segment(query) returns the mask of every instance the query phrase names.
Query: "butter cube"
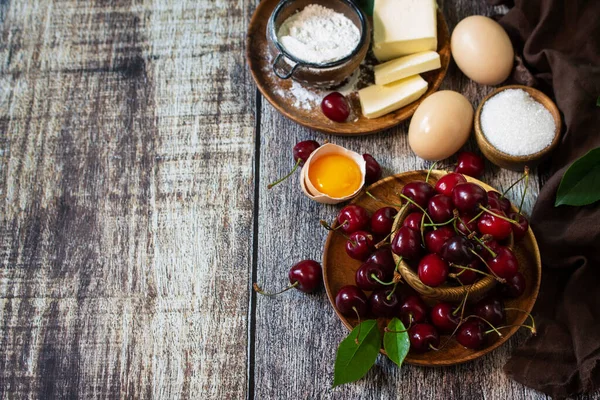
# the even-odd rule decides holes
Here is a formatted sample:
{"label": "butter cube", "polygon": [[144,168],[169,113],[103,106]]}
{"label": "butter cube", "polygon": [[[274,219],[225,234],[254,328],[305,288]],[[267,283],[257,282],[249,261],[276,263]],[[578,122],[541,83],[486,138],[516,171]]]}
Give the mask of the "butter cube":
{"label": "butter cube", "polygon": [[441,68],[441,64],[439,54],[433,51],[427,51],[413,54],[408,56],[401,57],[376,66],[374,68],[375,84],[380,85],[386,84],[414,75]]}
{"label": "butter cube", "polygon": [[426,51],[435,51],[437,47],[437,14],[435,0],[375,0],[373,14],[373,52],[379,61],[385,61],[405,55]]}
{"label": "butter cube", "polygon": [[363,115],[368,118],[377,118],[384,115],[401,108],[419,99],[427,91],[428,83],[419,75],[415,75],[386,85],[373,85],[360,90],[358,92]]}

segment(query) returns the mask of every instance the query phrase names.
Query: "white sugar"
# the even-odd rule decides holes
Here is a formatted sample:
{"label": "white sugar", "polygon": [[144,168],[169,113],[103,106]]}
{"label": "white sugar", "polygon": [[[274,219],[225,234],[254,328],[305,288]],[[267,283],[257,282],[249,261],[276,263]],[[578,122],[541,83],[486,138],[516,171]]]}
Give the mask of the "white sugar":
{"label": "white sugar", "polygon": [[504,153],[515,156],[522,156],[537,153],[550,145],[553,140],[556,127],[552,114],[540,103],[535,100],[525,91],[521,89],[507,89],[490,98],[483,107],[481,115],[481,125],[484,135],[493,146]]}

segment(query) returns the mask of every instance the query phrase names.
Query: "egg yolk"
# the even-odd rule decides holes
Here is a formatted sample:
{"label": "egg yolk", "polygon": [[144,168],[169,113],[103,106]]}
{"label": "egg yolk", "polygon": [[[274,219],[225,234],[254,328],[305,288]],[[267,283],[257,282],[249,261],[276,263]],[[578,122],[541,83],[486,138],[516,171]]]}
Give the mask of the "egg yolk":
{"label": "egg yolk", "polygon": [[322,193],[332,197],[339,198],[350,195],[360,188],[362,181],[362,175],[359,166],[351,159],[345,156],[337,154],[327,154],[311,162],[309,172],[309,177],[310,181],[317,190]]}

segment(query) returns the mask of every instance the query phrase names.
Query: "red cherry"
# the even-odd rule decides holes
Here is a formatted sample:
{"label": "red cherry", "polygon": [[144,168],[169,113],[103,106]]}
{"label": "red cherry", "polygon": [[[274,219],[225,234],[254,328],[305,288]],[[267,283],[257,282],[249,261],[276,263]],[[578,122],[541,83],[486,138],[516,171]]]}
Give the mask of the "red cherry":
{"label": "red cherry", "polygon": [[[491,235],[494,239],[498,240],[502,240],[507,238],[513,231],[512,224],[509,222],[496,216],[486,212],[477,220],[477,225],[480,233],[485,234]],[[505,215],[502,211],[498,209],[493,209],[489,210],[499,215]]]}
{"label": "red cherry", "polygon": [[373,315],[377,317],[393,317],[397,313],[399,306],[399,301],[397,296],[395,292],[392,292],[392,289],[379,289],[381,290],[374,291],[369,299],[370,310]]}
{"label": "red cherry", "polygon": [[428,254],[420,260],[418,268],[418,274],[421,281],[426,285],[432,287],[438,287],[446,281],[449,271],[449,265],[442,258],[435,254]]}
{"label": "red cherry", "polygon": [[398,231],[392,240],[391,247],[393,253],[406,259],[417,259],[421,253],[421,238],[420,233],[405,226],[403,226]]}
{"label": "red cherry", "polygon": [[524,275],[520,272],[518,272],[511,278],[507,279],[506,283],[498,285],[499,287],[499,293],[504,297],[513,298],[517,298],[521,296],[525,291],[526,287],[526,283]]}
{"label": "red cherry", "polygon": [[445,242],[440,251],[441,257],[448,262],[463,265],[470,263],[475,258],[471,250],[475,250],[473,243],[463,236],[453,236]]}
{"label": "red cherry", "polygon": [[335,300],[336,307],[342,315],[350,317],[355,317],[357,312],[361,318],[367,317],[368,305],[368,300],[364,292],[354,285],[346,285],[348,286],[343,286],[337,294]]}
{"label": "red cherry", "polygon": [[426,352],[430,350],[439,346],[440,341],[439,334],[432,325],[424,323],[414,325],[408,332],[411,348],[414,352]]}
{"label": "red cherry", "polygon": [[472,177],[477,178],[483,174],[484,170],[484,160],[479,156],[471,152],[465,152],[458,153],[457,165],[455,169],[455,172],[464,174]]}
{"label": "red cherry", "polygon": [[345,122],[350,114],[350,107],[347,100],[345,96],[338,92],[332,92],[325,97],[322,101],[321,106],[322,111],[327,118],[336,122]]}
{"label": "red cherry", "polygon": [[460,219],[457,222],[456,228],[462,235],[469,236],[471,232],[477,231],[478,227],[477,226],[477,220],[472,219],[477,215],[465,214],[463,213],[458,215]]}
{"label": "red cherry", "polygon": [[356,231],[351,234],[346,242],[346,251],[349,256],[354,259],[362,261],[365,261],[374,250],[375,246],[373,235],[365,231]]}
{"label": "red cherry", "polygon": [[[435,193],[433,187],[429,184],[423,181],[414,181],[409,183],[404,186],[401,193],[412,200],[424,209],[426,208],[430,199]],[[408,209],[414,210],[419,209],[411,203]]]}
{"label": "red cherry", "polygon": [[457,307],[448,303],[441,302],[437,304],[432,308],[430,316],[431,321],[436,328],[440,331],[446,333],[450,333],[454,331],[458,325],[460,321],[460,315],[455,315],[453,314],[457,308]]}
{"label": "red cherry", "polygon": [[382,174],[382,169],[379,163],[369,154],[363,154],[363,158],[366,163],[366,168],[365,183],[370,184],[376,182],[381,178]]}
{"label": "red cherry", "polygon": [[367,261],[359,267],[355,274],[355,282],[358,287],[363,290],[370,291],[385,288],[382,284],[373,278],[374,275],[379,281],[388,282],[393,278],[393,272],[386,269],[380,265]]}
{"label": "red cherry", "polygon": [[460,344],[469,349],[479,349],[484,343],[485,338],[484,333],[484,327],[483,323],[479,320],[470,319],[463,323],[459,328],[457,334],[456,339]]}
{"label": "red cherry", "polygon": [[518,261],[515,255],[509,248],[502,246],[494,250],[497,256],[488,261],[488,265],[491,270],[498,276],[507,280],[515,276],[518,271]]}
{"label": "red cherry", "polygon": [[427,317],[427,306],[424,302],[419,296],[414,295],[410,295],[405,297],[400,306],[400,310],[399,312],[400,318],[405,326],[407,327],[412,324],[416,323],[425,322]]}
{"label": "red cherry", "polygon": [[313,260],[303,260],[291,267],[288,276],[291,285],[296,283],[296,289],[306,293],[310,293],[316,290],[321,285],[322,279],[322,274],[321,265],[317,262]]}
{"label": "red cherry", "polygon": [[500,299],[494,296],[489,296],[480,300],[475,304],[474,309],[474,314],[484,319],[488,322],[493,326],[497,327],[504,323],[506,317],[504,307],[504,305]]}
{"label": "red cherry", "polygon": [[418,231],[420,232],[423,213],[419,211],[418,211],[408,214],[404,220],[402,225],[407,227],[413,230]]}
{"label": "red cherry", "polygon": [[303,165],[308,159],[313,152],[320,147],[319,143],[313,140],[307,140],[303,141],[297,143],[293,148],[293,157],[295,162],[299,162],[297,161],[300,160],[300,165]]}
{"label": "red cherry", "polygon": [[350,204],[341,209],[338,215],[337,220],[341,226],[341,230],[348,234],[361,230],[368,229],[371,217],[366,209],[358,205]]}
{"label": "red cherry", "polygon": [[437,194],[432,197],[429,201],[427,210],[429,215],[433,221],[437,223],[441,223],[445,222],[449,220],[453,217],[453,212],[454,206],[450,197],[443,194]]}
{"label": "red cherry", "polygon": [[506,197],[502,197],[500,193],[493,191],[487,191],[488,199],[488,203],[490,208],[496,208],[501,210],[508,214],[511,206],[510,201]]}
{"label": "red cherry", "polygon": [[472,269],[481,270],[482,263],[478,258],[466,266],[470,269],[462,269],[458,267],[451,267],[450,272],[458,276],[455,278],[464,285],[468,285],[472,284],[479,279],[482,275],[472,270]]}
{"label": "red cherry", "polygon": [[392,275],[395,270],[396,264],[393,257],[390,247],[385,247],[375,251],[375,252],[371,254],[367,260],[367,262],[371,262],[379,265],[388,273]]}
{"label": "red cherry", "polygon": [[509,218],[517,222],[518,225],[511,224],[512,231],[515,240],[521,240],[527,233],[529,228],[529,224],[527,218],[521,214],[517,213],[518,212],[514,212],[509,215]]}
{"label": "red cherry", "polygon": [[455,206],[460,212],[468,214],[478,213],[480,205],[485,207],[488,202],[487,192],[480,186],[471,182],[457,184],[454,188],[452,194],[452,200]]}
{"label": "red cherry", "polygon": [[465,177],[461,174],[452,172],[445,175],[439,179],[435,186],[435,191],[441,194],[448,196],[452,196],[452,191],[455,186],[460,183],[466,183],[467,181]]}
{"label": "red cherry", "polygon": [[441,250],[445,242],[456,235],[455,231],[451,228],[447,226],[443,226],[433,231],[428,231],[425,235],[425,247],[430,253],[441,254]]}
{"label": "red cherry", "polygon": [[372,214],[371,221],[371,231],[375,234],[384,236],[388,235],[391,231],[394,220],[398,212],[395,208],[389,207],[384,207],[379,209]]}

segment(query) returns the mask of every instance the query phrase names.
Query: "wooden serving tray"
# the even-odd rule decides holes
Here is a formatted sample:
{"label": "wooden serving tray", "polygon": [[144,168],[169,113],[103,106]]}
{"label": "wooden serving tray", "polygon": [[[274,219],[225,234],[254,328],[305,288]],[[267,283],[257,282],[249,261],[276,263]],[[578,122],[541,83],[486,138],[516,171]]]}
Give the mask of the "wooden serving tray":
{"label": "wooden serving tray", "polygon": [[[297,99],[291,93],[293,83],[292,79],[282,80],[275,75],[272,70],[272,58],[270,54],[266,31],[268,19],[280,0],[263,0],[259,4],[251,20],[247,34],[246,57],[250,70],[258,88],[266,99],[282,114],[288,118],[306,127],[323,132],[336,135],[363,135],[375,133],[395,126],[411,117],[420,103],[427,97],[438,90],[446,74],[451,59],[450,40],[449,30],[442,12],[438,10],[437,19],[438,41],[438,51],[441,61],[441,69],[420,74],[429,84],[427,92],[417,101],[387,115],[374,119],[367,119],[362,114],[357,92],[348,95],[352,112],[347,122],[337,123],[325,117],[320,108],[320,100],[307,108],[298,105]],[[313,93],[320,98],[324,97],[323,93],[328,93],[318,89]],[[369,84],[373,83],[372,72],[369,72]],[[370,51],[367,57],[373,57]]]}
{"label": "wooden serving tray", "polygon": [[[323,257],[323,272],[325,285],[328,297],[338,316],[348,329],[352,329],[357,323],[356,318],[345,317],[335,308],[335,296],[344,285],[355,285],[355,273],[362,263],[346,255],[345,246],[346,239],[332,231],[326,241]],[[404,361],[410,364],[429,366],[447,366],[471,361],[481,357],[505,343],[519,328],[513,327],[502,330],[502,338],[493,333],[488,335],[485,347],[480,350],[470,350],[463,347],[453,338],[442,350],[423,353],[410,352]],[[531,312],[538,295],[541,279],[541,260],[539,250],[533,233],[530,228],[525,237],[514,244],[513,250],[519,261],[519,269],[526,279],[526,289],[521,297],[504,301],[506,307],[515,308]],[[399,200],[397,195],[407,183],[417,180],[425,180],[428,171],[411,171],[387,177],[370,186],[367,190],[377,198],[387,202],[397,204]],[[371,213],[386,205],[376,201],[364,193],[354,199],[351,203],[360,205]],[[521,325],[528,319],[526,314],[507,310],[507,325]],[[402,296],[416,293],[407,283],[399,285],[397,289]],[[430,183],[437,181],[441,176],[446,175],[445,171],[433,170],[430,179]],[[489,191],[489,186],[475,179],[467,177],[468,181],[476,182]],[[380,317],[379,324],[382,329],[388,321]],[[441,335],[441,344],[445,343],[448,335]],[[425,300],[431,306],[437,302]]]}

